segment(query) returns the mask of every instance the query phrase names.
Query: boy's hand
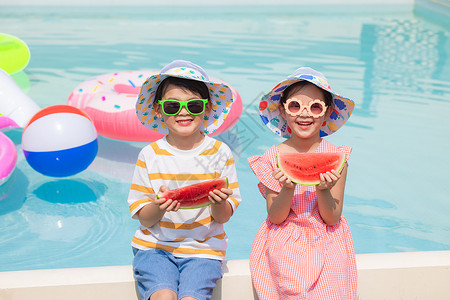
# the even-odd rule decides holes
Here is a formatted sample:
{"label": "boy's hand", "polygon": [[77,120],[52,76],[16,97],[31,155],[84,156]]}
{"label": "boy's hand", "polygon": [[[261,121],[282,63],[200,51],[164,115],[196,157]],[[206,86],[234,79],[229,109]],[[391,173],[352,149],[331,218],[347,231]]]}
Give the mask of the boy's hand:
{"label": "boy's hand", "polygon": [[230,196],[234,193],[233,192],[231,189],[223,188],[219,190],[216,190],[209,192],[209,196],[208,197],[212,204],[218,204],[225,203],[229,196]]}
{"label": "boy's hand", "polygon": [[[160,198],[159,199],[155,199],[153,202],[153,204],[159,206],[159,209],[162,210],[166,210],[167,212],[172,211],[176,212],[180,208],[180,204],[178,201],[170,199]],[[159,190],[158,194],[161,194],[169,190],[167,186],[163,185],[162,185]]]}
{"label": "boy's hand", "polygon": [[337,182],[340,178],[341,177],[340,173],[335,170],[331,170],[331,172],[321,173],[320,176],[320,183],[317,187],[318,190],[331,189]]}
{"label": "boy's hand", "polygon": [[273,177],[281,183],[284,187],[292,189],[295,188],[295,183],[292,182],[290,178],[286,176],[282,170],[276,167],[272,173]]}

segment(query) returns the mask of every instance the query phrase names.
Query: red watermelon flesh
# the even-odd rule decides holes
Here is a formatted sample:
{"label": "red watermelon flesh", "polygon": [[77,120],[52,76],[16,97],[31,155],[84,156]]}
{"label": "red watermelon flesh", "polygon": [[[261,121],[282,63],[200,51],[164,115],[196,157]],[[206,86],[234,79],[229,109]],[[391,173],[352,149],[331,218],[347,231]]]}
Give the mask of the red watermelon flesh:
{"label": "red watermelon flesh", "polygon": [[167,191],[157,196],[158,200],[160,198],[171,199],[180,202],[180,208],[185,209],[199,208],[206,206],[210,204],[208,197],[209,192],[215,190],[219,190],[222,188],[228,188],[228,180],[225,176],[225,178],[220,178],[209,180],[195,184]]}
{"label": "red watermelon flesh", "polygon": [[333,169],[339,172],[341,171],[346,160],[346,153],[281,153],[277,154],[277,159],[278,167],[295,183],[305,185],[318,185],[320,182],[320,178],[319,174],[324,173]]}

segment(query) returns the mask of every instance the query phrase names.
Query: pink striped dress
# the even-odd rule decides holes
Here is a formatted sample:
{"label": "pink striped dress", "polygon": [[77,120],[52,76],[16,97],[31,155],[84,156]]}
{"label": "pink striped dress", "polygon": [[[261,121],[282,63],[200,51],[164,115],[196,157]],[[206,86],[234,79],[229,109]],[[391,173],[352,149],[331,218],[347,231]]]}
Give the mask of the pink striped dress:
{"label": "pink striped dress", "polygon": [[[338,300],[356,299],[356,287],[357,279],[354,249],[349,227],[345,217],[341,216],[340,220],[335,226],[329,226],[324,223],[319,213],[315,187],[296,185],[291,211],[286,220],[281,224],[275,225],[267,218],[260,228],[253,242],[250,260],[250,266],[253,283],[258,296],[260,300],[315,299]],[[265,198],[264,186],[276,192],[280,192],[281,185],[271,174],[276,165],[276,155],[279,151],[277,146],[273,146],[261,156],[253,156],[248,159],[250,166],[260,182],[257,186]],[[323,139],[316,152],[345,152],[350,154],[352,147],[344,146],[337,147]]]}

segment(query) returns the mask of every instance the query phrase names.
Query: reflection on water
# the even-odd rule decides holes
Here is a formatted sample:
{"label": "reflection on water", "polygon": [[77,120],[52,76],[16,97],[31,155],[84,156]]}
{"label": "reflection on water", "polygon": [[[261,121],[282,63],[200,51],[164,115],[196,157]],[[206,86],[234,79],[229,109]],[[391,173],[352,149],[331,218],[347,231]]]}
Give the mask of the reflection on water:
{"label": "reflection on water", "polygon": [[105,184],[98,182],[80,180],[64,179],[54,181],[46,182],[35,189],[31,192],[38,198],[53,203],[68,204],[72,204],[95,201],[101,196],[104,195],[107,188]]}
{"label": "reflection on water", "polygon": [[[350,145],[354,148],[350,158],[344,212],[350,224],[357,253],[434,250],[450,249],[450,232],[447,214],[450,209],[448,198],[450,191],[444,166],[450,166],[448,114],[450,110],[450,63],[448,57],[450,34],[448,29],[413,14],[409,6],[392,12],[389,7],[339,7],[340,15],[320,7],[265,7],[225,7],[226,14],[217,14],[215,7],[174,8],[170,7],[116,8],[20,8],[1,8],[0,19],[2,31],[18,36],[29,44],[31,55],[30,63],[18,80],[31,98],[42,107],[65,103],[72,90],[82,82],[97,75],[126,70],[157,69],[174,59],[191,60],[204,67],[210,75],[230,83],[241,95],[244,109],[240,120],[233,128],[216,137],[228,144],[234,153],[243,202],[225,228],[230,240],[226,259],[248,258],[253,237],[266,216],[265,204],[256,187],[257,182],[247,163],[247,157],[262,153],[272,145],[283,141],[263,126],[258,114],[259,98],[299,66],[310,66],[323,72],[328,78],[333,89],[356,102],[355,110],[347,125],[327,139],[333,143]],[[99,153],[87,170],[73,176],[58,180],[41,175],[28,166],[21,149],[21,129],[6,131],[16,145],[19,157],[15,172],[8,183],[0,187],[0,270],[10,270],[131,264],[130,240],[138,223],[129,216],[126,199],[137,156],[144,143],[132,143],[99,137]]]}
{"label": "reflection on water", "polygon": [[[355,246],[357,253],[383,253],[405,251],[418,251],[417,245],[420,244],[420,251],[432,251],[438,249],[448,249],[448,244],[444,237],[450,229],[448,225],[442,227],[442,225],[430,225],[426,222],[422,222],[419,218],[414,218],[402,216],[398,211],[398,207],[394,206],[391,202],[380,199],[367,199],[347,196],[345,200],[346,204],[345,214],[349,222],[353,236],[358,238],[358,242]],[[423,233],[438,233],[436,238],[430,238],[430,234]],[[389,231],[392,238],[386,239],[386,231]]]}
{"label": "reflection on water", "polygon": [[26,195],[27,187],[29,183],[27,178],[23,172],[19,169],[15,169],[11,175],[8,181],[0,187],[0,215],[5,215],[14,211],[19,210],[22,206],[26,199]]}
{"label": "reflection on water", "polygon": [[[361,52],[362,58],[365,62],[364,83],[364,92],[359,113],[369,117],[377,113],[377,109],[373,107],[374,94],[389,94],[402,97],[416,93],[424,94],[432,100],[442,101],[443,94],[448,93],[448,82],[440,82],[432,78],[439,78],[446,72],[445,67],[448,63],[446,50],[448,35],[441,31],[423,26],[422,21],[410,20],[393,20],[380,24],[363,24],[361,34]],[[409,97],[410,101],[414,101],[416,97]]]}

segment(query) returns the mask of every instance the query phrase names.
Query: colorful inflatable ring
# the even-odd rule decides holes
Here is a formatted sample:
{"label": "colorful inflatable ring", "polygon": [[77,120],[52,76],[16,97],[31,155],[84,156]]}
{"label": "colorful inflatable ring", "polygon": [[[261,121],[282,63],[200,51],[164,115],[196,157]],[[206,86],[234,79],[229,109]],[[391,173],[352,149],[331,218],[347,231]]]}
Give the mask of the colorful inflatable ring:
{"label": "colorful inflatable ring", "polygon": [[[155,70],[145,70],[141,71],[126,71],[101,75],[86,81],[77,86],[68,97],[67,104],[77,107],[83,110],[91,117],[99,135],[109,138],[119,140],[139,142],[152,142],[162,137],[163,135],[147,128],[140,123],[136,115],[135,108],[135,103],[142,83],[150,76],[159,72]],[[238,120],[242,112],[242,103],[241,98],[236,90],[232,88],[235,100],[227,118],[220,128],[210,135],[215,135],[230,129]]]}
{"label": "colorful inflatable ring", "polygon": [[20,71],[26,67],[30,59],[30,52],[28,47],[25,42],[24,42],[18,38],[11,35],[0,33],[0,68],[4,70],[10,74]]}
{"label": "colorful inflatable ring", "polygon": [[14,170],[17,160],[17,155],[16,148],[13,142],[4,134],[0,131],[0,186],[7,181]]}

